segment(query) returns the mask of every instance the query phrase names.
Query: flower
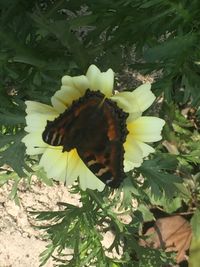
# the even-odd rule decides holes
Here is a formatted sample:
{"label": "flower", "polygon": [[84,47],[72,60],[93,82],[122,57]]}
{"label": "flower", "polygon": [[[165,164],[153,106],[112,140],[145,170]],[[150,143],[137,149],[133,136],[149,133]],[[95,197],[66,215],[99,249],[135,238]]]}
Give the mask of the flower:
{"label": "flower", "polygon": [[143,159],[155,150],[147,143],[161,140],[161,131],[165,121],[159,118],[148,116],[142,116],[142,113],[152,104],[155,99],[154,95],[151,91],[151,85],[148,83],[140,86],[132,92],[117,92],[113,95],[114,74],[111,68],[105,72],[101,72],[95,65],[91,65],[85,75],[73,77],[69,76],[63,76],[61,89],[56,92],[51,99],[52,106],[32,101],[26,101],[26,125],[25,130],[27,134],[22,140],[26,146],[26,154],[31,155],[42,154],[39,165],[44,167],[48,177],[52,177],[61,181],[65,181],[67,185],[71,184],[79,177],[80,186],[84,191],[86,188],[103,190],[105,185],[88,169],[79,156],[75,148],[68,152],[62,152],[63,146],[55,147],[51,146],[44,142],[42,138],[42,134],[48,121],[52,121],[56,118],[72,105],[73,101],[78,99],[84,95],[87,89],[94,91],[100,91],[108,98],[116,103],[118,107],[128,114],[126,122],[128,133],[125,141],[123,145],[125,150],[124,157],[124,172],[131,171],[134,167],[139,167],[143,161]]}

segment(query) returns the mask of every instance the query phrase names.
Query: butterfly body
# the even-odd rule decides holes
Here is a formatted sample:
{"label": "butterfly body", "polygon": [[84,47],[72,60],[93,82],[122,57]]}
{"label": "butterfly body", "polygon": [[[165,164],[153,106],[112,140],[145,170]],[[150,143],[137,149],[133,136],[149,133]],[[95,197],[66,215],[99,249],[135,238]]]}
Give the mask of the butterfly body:
{"label": "butterfly body", "polygon": [[113,188],[118,187],[124,177],[123,165],[124,155],[124,151],[123,144],[125,141],[128,133],[126,125],[126,119],[128,114],[124,112],[112,101],[104,98],[106,97],[98,91],[93,91],[87,90],[84,96],[73,102],[71,106],[66,111],[53,121],[48,121],[42,136],[44,141],[50,145],[55,146],[63,146],[63,151],[69,151],[75,148],[77,151],[80,157],[89,169],[103,182]]}

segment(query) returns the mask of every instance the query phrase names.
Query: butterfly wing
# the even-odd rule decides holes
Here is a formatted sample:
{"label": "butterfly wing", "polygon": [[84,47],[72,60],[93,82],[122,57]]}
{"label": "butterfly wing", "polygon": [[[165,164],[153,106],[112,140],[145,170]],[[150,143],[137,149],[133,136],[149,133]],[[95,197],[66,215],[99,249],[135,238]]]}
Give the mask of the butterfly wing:
{"label": "butterfly wing", "polygon": [[124,157],[124,149],[123,144],[125,141],[128,133],[126,125],[126,119],[128,116],[128,114],[124,112],[113,102],[111,100],[105,99],[100,110],[100,117],[95,119],[99,121],[101,120],[103,121],[97,128],[99,129],[96,132],[99,138],[91,136],[93,147],[91,145],[91,150],[84,149],[78,148],[77,150],[81,158],[90,170],[103,182],[113,188],[117,188],[120,184],[124,177],[124,169],[123,165]]}
{"label": "butterfly wing", "polygon": [[80,157],[89,169],[103,182],[113,188],[118,187],[124,175],[123,168],[124,151],[123,144],[127,136],[126,122],[127,114],[122,111],[115,103],[108,99],[104,99],[104,95],[99,92],[93,92],[88,90],[85,95],[72,103],[71,107],[52,122],[47,122],[47,125],[43,133],[43,140],[47,143],[53,146],[63,146],[63,151],[69,151],[75,147]]}
{"label": "butterfly wing", "polygon": [[[92,92],[87,90],[84,96],[77,100],[73,101],[72,105],[63,113],[53,121],[48,121],[44,131],[42,134],[43,141],[50,145],[55,146],[63,146],[63,151],[70,151],[71,149],[79,147],[81,143],[85,144],[84,135],[85,129],[92,128],[92,124],[88,120],[95,121],[96,118],[92,118],[94,112],[103,99],[104,95],[99,92]],[[91,133],[88,133],[87,129],[87,138],[92,139]]]}

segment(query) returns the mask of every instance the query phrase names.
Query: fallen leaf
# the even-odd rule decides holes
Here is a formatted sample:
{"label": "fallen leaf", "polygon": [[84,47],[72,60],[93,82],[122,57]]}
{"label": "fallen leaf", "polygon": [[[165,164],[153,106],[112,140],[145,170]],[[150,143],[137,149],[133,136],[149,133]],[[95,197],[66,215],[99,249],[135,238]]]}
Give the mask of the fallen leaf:
{"label": "fallen leaf", "polygon": [[140,240],[140,245],[147,247],[152,247],[156,249],[161,248],[168,252],[176,252],[176,262],[179,263],[187,259],[186,251],[189,249],[191,243],[192,235],[192,229],[189,222],[181,216],[177,215],[173,216],[167,217],[156,220],[154,226],[149,228],[144,235],[149,237],[144,240]]}

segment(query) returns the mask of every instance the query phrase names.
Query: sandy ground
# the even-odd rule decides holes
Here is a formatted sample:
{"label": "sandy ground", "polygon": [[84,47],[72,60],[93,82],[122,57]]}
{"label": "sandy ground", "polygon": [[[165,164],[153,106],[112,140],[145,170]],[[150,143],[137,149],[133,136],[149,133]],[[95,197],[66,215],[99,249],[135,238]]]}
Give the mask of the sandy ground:
{"label": "sandy ground", "polygon": [[[68,192],[66,187],[62,185],[54,185],[53,187],[49,187],[35,180],[31,188],[26,188],[22,183],[19,188],[19,193],[20,207],[15,204],[15,203],[8,198],[12,188],[11,184],[6,184],[0,188],[0,267],[39,267],[39,255],[45,248],[48,243],[41,239],[42,232],[32,227],[27,210],[33,209],[40,210],[58,210],[57,202],[68,202],[74,204],[78,203],[78,197],[74,195],[71,196]],[[44,267],[49,267],[53,266],[51,259]]]}
{"label": "sandy ground", "polygon": [[[33,210],[41,211],[44,210],[59,210],[58,202],[65,202],[76,205],[79,205],[79,196],[68,192],[67,187],[62,184],[55,184],[51,187],[47,186],[39,181],[35,178],[33,178],[33,184],[29,187],[25,186],[23,183],[19,184],[18,197],[19,195],[20,206],[16,205],[14,201],[9,198],[12,187],[11,182],[0,187],[0,267],[39,267],[40,263],[39,260],[39,256],[45,249],[45,247],[48,243],[42,239],[43,232],[33,227],[34,220],[29,215],[28,211]],[[108,231],[104,235],[102,243],[105,248],[109,247],[113,241],[114,237],[112,233]],[[113,252],[106,253],[109,257],[120,257],[114,249]],[[51,259],[46,263],[45,267],[54,267],[53,262]],[[123,218],[125,216],[122,216],[121,220],[125,223],[129,223],[130,219],[129,217]]]}

